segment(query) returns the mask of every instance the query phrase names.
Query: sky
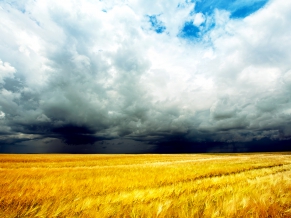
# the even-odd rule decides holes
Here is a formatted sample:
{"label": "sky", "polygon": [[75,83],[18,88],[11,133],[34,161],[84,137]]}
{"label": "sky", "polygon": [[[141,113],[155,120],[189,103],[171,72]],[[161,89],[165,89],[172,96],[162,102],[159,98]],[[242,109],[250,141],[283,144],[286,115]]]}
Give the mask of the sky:
{"label": "sky", "polygon": [[174,0],[170,1],[112,0],[101,1],[95,0],[0,0],[0,153],[160,153],[219,152],[235,152],[291,150],[291,1],[279,0]]}

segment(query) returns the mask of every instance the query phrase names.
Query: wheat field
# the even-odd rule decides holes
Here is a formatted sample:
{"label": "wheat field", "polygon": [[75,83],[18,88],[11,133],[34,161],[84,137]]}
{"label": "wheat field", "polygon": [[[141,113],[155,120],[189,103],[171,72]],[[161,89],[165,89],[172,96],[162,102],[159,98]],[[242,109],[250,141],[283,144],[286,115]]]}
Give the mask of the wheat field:
{"label": "wheat field", "polygon": [[183,154],[165,155],[155,154],[133,155],[99,155],[41,154],[27,154],[23,155],[5,154],[0,154],[0,217],[291,217],[291,153],[280,153],[224,154]]}

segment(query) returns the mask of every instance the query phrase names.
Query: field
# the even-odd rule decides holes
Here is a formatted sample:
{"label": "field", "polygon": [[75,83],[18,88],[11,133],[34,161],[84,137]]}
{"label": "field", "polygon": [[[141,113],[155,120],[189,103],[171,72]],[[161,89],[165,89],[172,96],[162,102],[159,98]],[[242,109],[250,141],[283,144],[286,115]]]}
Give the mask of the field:
{"label": "field", "polygon": [[291,217],[291,153],[254,153],[252,154],[201,154],[155,155],[151,154],[139,155],[63,155],[59,154],[39,155],[16,155],[0,154],[0,217]]}

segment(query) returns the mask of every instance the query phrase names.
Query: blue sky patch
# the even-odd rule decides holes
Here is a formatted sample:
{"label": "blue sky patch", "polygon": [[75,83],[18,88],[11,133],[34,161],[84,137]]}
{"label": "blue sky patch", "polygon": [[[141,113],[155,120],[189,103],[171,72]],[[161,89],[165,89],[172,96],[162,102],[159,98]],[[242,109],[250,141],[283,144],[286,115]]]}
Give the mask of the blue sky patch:
{"label": "blue sky patch", "polygon": [[190,15],[194,15],[197,13],[201,13],[205,16],[206,20],[198,27],[193,24],[193,21],[187,21],[182,28],[178,36],[184,38],[192,39],[197,38],[201,38],[207,32],[215,27],[215,21],[211,18],[215,9],[230,11],[230,18],[237,19],[244,18],[255,12],[261,8],[264,7],[268,0],[234,0],[230,1],[222,0],[194,0],[195,4],[195,8],[191,11]]}
{"label": "blue sky patch", "polygon": [[261,1],[257,2],[254,2],[253,4],[238,8],[238,9],[232,12],[230,17],[233,18],[242,18],[246,17],[255,12],[264,6],[267,2],[268,1]]}
{"label": "blue sky patch", "polygon": [[186,22],[184,25],[184,26],[181,31],[180,36],[184,38],[198,38],[199,36],[200,31],[198,27],[192,24],[194,23],[191,22]]}
{"label": "blue sky patch", "polygon": [[195,1],[195,12],[202,12],[202,13],[207,15],[212,14],[215,9],[226,10],[230,12],[231,14],[231,18],[242,18],[246,17],[255,12],[264,6],[269,1],[267,0],[252,0],[254,1],[248,0],[236,0],[232,1],[220,0],[202,0],[198,1]]}
{"label": "blue sky patch", "polygon": [[151,25],[153,30],[157,33],[159,34],[163,33],[166,29],[166,28],[162,22],[158,20],[156,15],[153,15],[149,16],[148,14],[149,21]]}

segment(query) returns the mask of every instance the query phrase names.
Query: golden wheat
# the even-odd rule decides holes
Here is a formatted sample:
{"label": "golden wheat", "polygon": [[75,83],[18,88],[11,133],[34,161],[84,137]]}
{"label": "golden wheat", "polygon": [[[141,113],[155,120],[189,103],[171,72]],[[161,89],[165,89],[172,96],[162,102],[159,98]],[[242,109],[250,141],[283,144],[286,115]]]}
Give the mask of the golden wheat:
{"label": "golden wheat", "polygon": [[0,217],[291,217],[291,153],[269,153],[257,154],[218,154],[140,155],[19,155],[0,154]]}

